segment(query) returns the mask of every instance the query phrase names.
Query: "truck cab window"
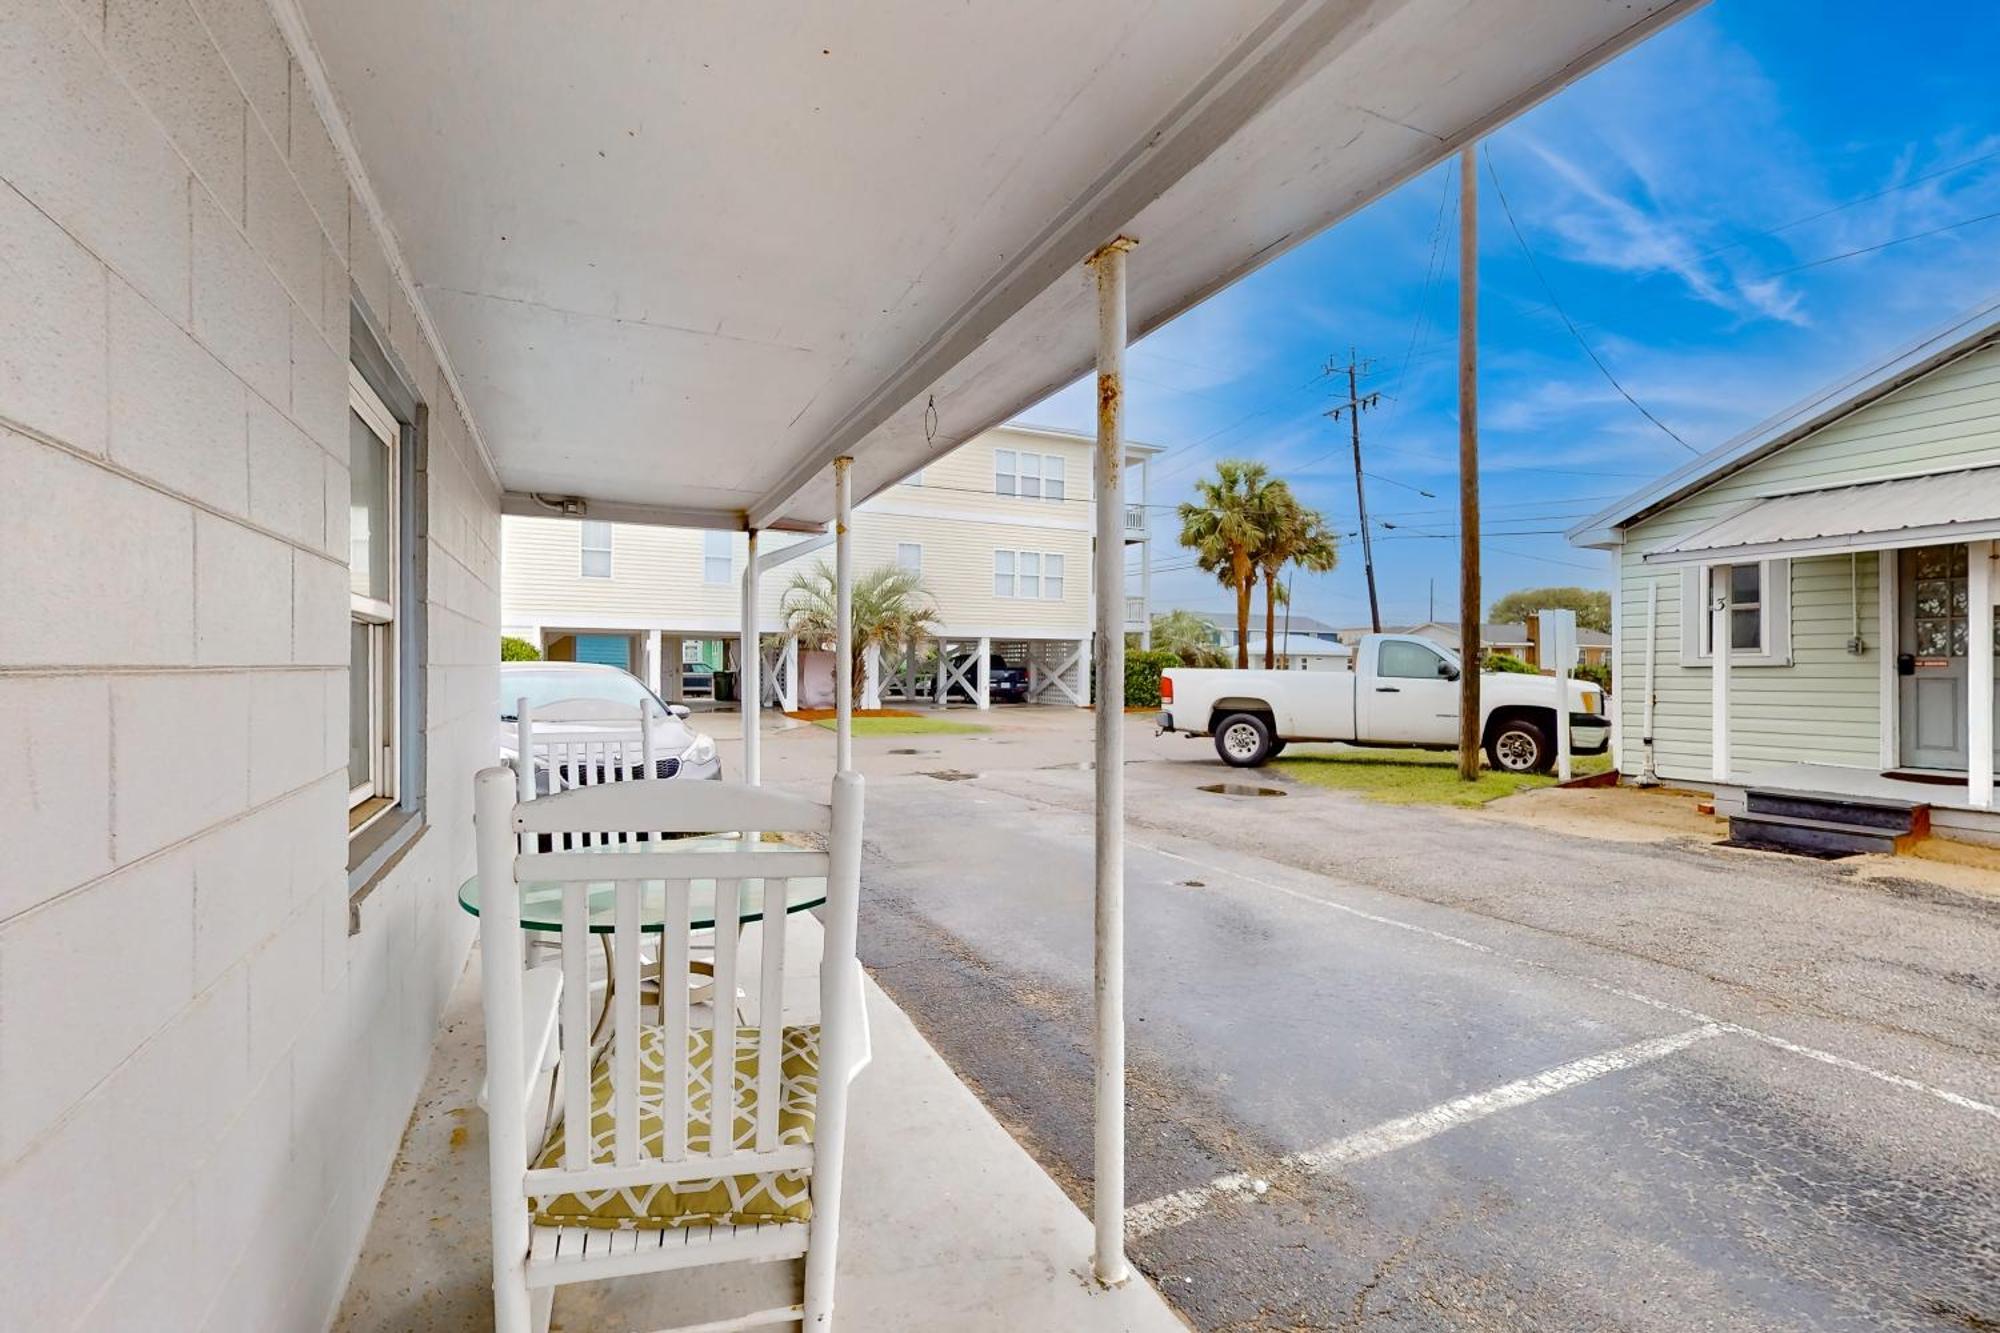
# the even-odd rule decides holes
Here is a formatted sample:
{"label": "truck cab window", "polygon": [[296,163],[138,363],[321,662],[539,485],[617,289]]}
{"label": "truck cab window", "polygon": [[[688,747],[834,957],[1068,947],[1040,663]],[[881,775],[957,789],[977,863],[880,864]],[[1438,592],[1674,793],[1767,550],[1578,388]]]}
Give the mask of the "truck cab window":
{"label": "truck cab window", "polygon": [[1438,679],[1441,673],[1442,658],[1432,650],[1418,643],[1405,640],[1385,640],[1379,646],[1377,674],[1382,677],[1414,679]]}

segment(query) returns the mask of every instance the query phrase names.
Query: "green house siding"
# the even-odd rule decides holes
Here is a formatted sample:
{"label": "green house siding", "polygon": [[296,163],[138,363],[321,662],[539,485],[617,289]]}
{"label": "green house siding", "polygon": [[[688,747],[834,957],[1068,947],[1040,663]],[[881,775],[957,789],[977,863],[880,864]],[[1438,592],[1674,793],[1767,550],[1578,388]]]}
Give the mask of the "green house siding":
{"label": "green house siding", "polygon": [[[1710,669],[1681,664],[1681,566],[1644,563],[1643,553],[1706,525],[1748,500],[1777,491],[1839,485],[2000,462],[2000,347],[1987,347],[1945,366],[1628,529],[1619,559],[1622,673],[1618,695],[1623,736],[1622,770],[1636,773],[1641,766],[1648,585],[1659,586],[1655,725],[1656,767],[1663,776],[1706,782],[1710,773]],[[1894,555],[1863,553],[1791,561],[1791,664],[1731,668],[1731,768],[1736,771],[1807,761],[1875,768],[1881,756],[1884,653],[1893,658],[1897,645],[1880,641],[1879,592],[1885,569],[1893,577]],[[1865,651],[1857,656],[1846,649],[1858,616]]]}

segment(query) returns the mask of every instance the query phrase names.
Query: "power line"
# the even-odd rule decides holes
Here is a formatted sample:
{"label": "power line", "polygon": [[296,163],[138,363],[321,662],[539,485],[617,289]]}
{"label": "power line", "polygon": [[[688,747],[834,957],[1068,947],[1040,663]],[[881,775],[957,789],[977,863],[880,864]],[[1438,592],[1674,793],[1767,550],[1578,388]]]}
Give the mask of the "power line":
{"label": "power line", "polygon": [[1700,452],[1641,404],[1619,381],[1585,339],[1560,303],[1516,219],[1498,178],[1488,144],[1483,147],[1488,174],[1511,229],[1531,268],[1556,312],[1571,335],[1616,391],[1648,420],[1690,453],[1698,456]]}
{"label": "power line", "polygon": [[1897,245],[1938,235],[1981,222],[2000,218],[2000,209],[1925,230],[1897,237],[1872,245],[1833,254],[1792,266],[1753,276],[1751,280],[1768,279],[1797,273],[1850,258],[1877,252]]}

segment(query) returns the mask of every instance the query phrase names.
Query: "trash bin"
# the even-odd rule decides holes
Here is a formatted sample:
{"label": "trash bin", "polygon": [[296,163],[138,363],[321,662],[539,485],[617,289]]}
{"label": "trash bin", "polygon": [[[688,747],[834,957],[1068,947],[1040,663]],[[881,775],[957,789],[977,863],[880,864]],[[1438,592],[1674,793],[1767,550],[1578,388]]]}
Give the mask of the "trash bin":
{"label": "trash bin", "polygon": [[720,669],[713,672],[713,697],[717,703],[736,702],[738,698],[738,672],[734,670],[724,670]]}

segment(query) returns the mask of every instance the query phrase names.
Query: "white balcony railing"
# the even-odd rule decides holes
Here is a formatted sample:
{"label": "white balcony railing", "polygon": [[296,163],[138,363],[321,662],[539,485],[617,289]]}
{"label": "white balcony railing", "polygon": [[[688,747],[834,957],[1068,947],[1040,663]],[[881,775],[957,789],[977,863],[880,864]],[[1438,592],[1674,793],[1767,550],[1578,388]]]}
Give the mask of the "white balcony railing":
{"label": "white balcony railing", "polygon": [[1147,622],[1146,605],[1143,598],[1128,596],[1125,600],[1125,623],[1128,629],[1143,628]]}
{"label": "white balcony railing", "polygon": [[1127,537],[1141,539],[1146,536],[1146,513],[1143,505],[1128,503],[1125,507],[1124,520],[1124,530]]}

